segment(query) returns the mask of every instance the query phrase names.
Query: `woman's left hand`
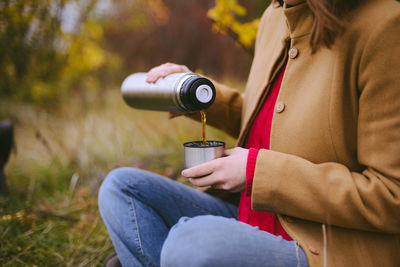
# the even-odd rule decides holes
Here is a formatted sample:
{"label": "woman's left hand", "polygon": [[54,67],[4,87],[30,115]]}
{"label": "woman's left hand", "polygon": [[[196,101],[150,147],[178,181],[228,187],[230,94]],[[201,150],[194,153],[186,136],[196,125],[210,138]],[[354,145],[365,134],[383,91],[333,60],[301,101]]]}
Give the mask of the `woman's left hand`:
{"label": "woman's left hand", "polygon": [[193,167],[182,171],[182,176],[189,179],[192,184],[199,187],[210,186],[217,189],[221,189],[233,192],[241,192],[245,190],[246,178],[246,167],[247,163],[248,149],[237,147],[236,148],[225,151],[225,156]]}

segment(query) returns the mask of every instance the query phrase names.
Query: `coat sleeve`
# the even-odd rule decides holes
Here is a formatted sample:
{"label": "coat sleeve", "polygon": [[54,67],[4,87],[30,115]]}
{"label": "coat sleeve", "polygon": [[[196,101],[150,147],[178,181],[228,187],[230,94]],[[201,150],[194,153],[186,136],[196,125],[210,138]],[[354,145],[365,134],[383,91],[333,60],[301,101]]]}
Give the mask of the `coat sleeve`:
{"label": "coat sleeve", "polygon": [[[216,89],[216,97],[215,101],[206,111],[207,120],[207,124],[215,127],[222,130],[228,134],[236,138],[238,137],[240,130],[241,121],[242,103],[242,94],[238,90],[230,88],[217,82],[213,80],[212,81]],[[197,111],[196,113],[185,115],[188,117],[200,121],[200,115]]]}
{"label": "coat sleeve", "polygon": [[352,172],[344,165],[332,162],[316,164],[297,156],[274,151],[260,150],[257,160],[252,193],[252,208],[256,210],[270,211],[312,221],[348,228],[370,231],[400,234],[400,77],[399,73],[400,69],[400,15],[396,15],[389,18],[382,19],[384,26],[370,33],[367,41],[364,46],[359,67],[358,85],[359,91],[359,108],[357,142],[357,150],[358,161],[365,168],[360,172]]}

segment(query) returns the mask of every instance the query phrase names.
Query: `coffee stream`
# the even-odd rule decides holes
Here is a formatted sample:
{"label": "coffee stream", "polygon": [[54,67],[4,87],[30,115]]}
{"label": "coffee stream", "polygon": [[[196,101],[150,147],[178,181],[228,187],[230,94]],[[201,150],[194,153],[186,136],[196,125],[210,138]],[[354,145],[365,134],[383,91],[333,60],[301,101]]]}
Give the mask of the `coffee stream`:
{"label": "coffee stream", "polygon": [[206,145],[206,115],[204,111],[200,111],[202,124],[202,137],[203,145]]}

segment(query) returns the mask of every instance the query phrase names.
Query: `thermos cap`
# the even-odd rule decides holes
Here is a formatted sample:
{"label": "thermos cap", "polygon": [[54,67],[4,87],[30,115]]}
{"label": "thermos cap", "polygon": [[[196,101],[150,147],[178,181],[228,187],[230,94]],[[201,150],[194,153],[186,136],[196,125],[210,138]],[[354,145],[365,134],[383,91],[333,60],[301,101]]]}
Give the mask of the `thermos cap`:
{"label": "thermos cap", "polygon": [[214,93],[212,89],[209,85],[204,84],[204,85],[199,86],[196,90],[196,97],[198,101],[202,103],[206,103],[210,102],[210,101],[213,97]]}

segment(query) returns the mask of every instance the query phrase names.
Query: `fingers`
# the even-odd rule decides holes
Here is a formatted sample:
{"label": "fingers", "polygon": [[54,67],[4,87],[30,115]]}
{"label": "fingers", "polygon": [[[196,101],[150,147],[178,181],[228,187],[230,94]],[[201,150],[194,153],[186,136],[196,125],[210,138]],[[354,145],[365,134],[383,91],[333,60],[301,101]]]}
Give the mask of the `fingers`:
{"label": "fingers", "polygon": [[215,162],[219,160],[220,159],[216,159],[193,167],[188,169],[183,170],[181,174],[182,174],[182,176],[186,178],[190,178],[203,177],[210,174],[214,171],[215,167]]}
{"label": "fingers", "polygon": [[162,78],[170,74],[175,73],[190,72],[190,71],[187,66],[183,65],[179,65],[172,63],[166,63],[159,66],[153,68],[147,73],[147,77],[146,82],[150,83],[154,83],[155,82],[160,78]]}
{"label": "fingers", "polygon": [[220,158],[196,166],[182,171],[182,176],[187,178],[194,185],[200,187],[208,186],[212,186],[215,188],[221,183],[223,182],[220,176],[216,171],[220,163],[221,158]]}
{"label": "fingers", "polygon": [[196,112],[169,112],[168,115],[168,119],[173,119],[173,118],[181,116],[186,114],[187,115],[192,115],[198,113]]}
{"label": "fingers", "polygon": [[246,183],[246,168],[248,152],[248,149],[237,147],[233,149],[225,150],[226,157],[222,157],[196,166],[182,171],[182,176],[188,178],[191,183],[196,186],[212,186],[213,188],[227,190],[233,192],[240,192],[244,191]]}
{"label": "fingers", "polygon": [[191,181],[189,182],[195,186],[199,187],[212,186],[215,188],[217,187],[217,182],[216,182],[214,177],[212,176],[207,176],[203,178],[190,178],[187,180]]}
{"label": "fingers", "polygon": [[176,117],[178,117],[184,115],[184,113],[182,112],[169,112],[168,115],[168,119],[172,119]]}

